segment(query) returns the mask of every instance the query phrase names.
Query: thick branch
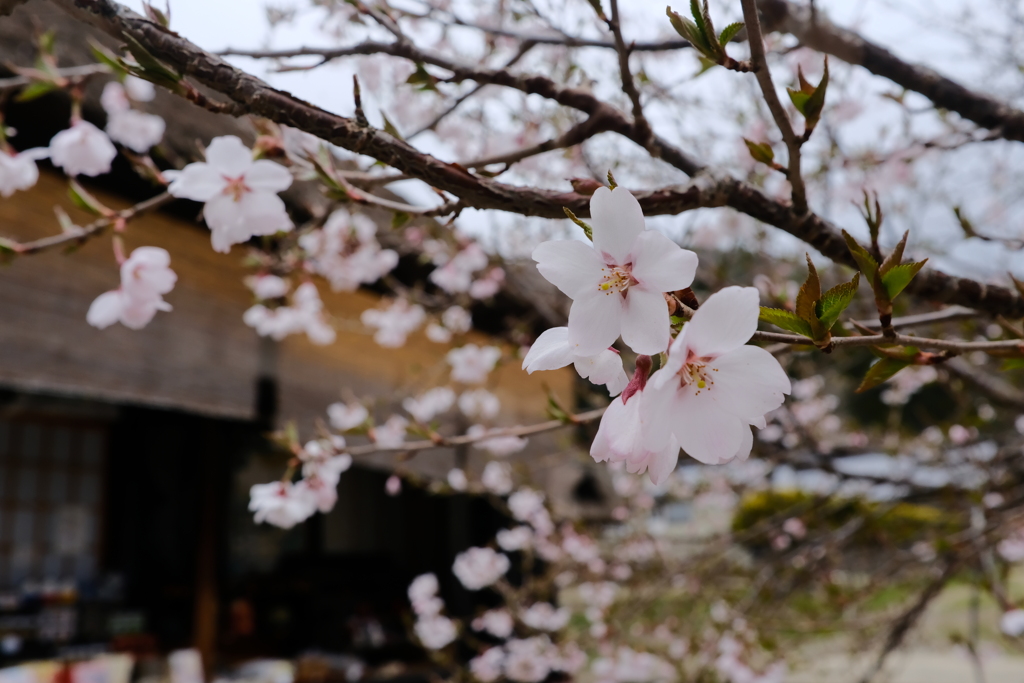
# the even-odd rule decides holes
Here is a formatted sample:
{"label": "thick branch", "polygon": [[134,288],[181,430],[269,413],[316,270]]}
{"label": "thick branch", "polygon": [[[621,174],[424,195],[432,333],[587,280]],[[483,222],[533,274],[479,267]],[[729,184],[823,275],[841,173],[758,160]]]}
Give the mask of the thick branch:
{"label": "thick branch", "polygon": [[952,111],[984,128],[996,131],[1000,136],[1011,140],[1024,141],[1024,112],[988,96],[971,90],[927,67],[907,63],[879,45],[870,42],[854,32],[834,25],[819,11],[813,14],[810,8],[797,5],[786,0],[758,0],[769,28],[790,33],[805,46],[834,56],[848,63],[858,65],[907,89],[924,95],[938,107]]}

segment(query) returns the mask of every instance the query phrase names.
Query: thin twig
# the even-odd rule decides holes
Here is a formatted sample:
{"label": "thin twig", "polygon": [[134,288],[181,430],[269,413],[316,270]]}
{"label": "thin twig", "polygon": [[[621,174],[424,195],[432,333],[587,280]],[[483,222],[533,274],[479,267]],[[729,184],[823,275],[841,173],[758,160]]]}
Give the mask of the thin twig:
{"label": "thin twig", "polygon": [[653,133],[652,129],[644,114],[639,92],[637,88],[629,66],[629,58],[632,50],[626,45],[622,34],[618,0],[611,0],[611,17],[607,23],[608,27],[612,31],[618,59],[622,90],[630,99],[632,107],[632,113],[637,133],[642,145],[650,150],[650,144]]}
{"label": "thin twig", "polygon": [[801,152],[802,138],[797,136],[787,113],[776,91],[766,57],[756,0],[743,0],[741,1],[755,75],[766,103],[781,133],[789,154],[787,174],[791,187],[793,209],[796,214],[802,216],[808,212],[806,192],[801,173]]}
{"label": "thin twig", "polygon": [[[936,312],[893,318],[890,324],[895,328],[904,328],[978,317],[984,314],[976,310],[959,306],[952,306]],[[854,321],[852,324],[870,328],[880,328],[881,324],[877,318],[872,320]]]}
{"label": "thin twig", "polygon": [[[106,73],[110,73],[110,69],[104,64],[90,64],[86,65],[64,68],[56,70],[56,75],[63,78],[75,78]],[[0,79],[0,90],[20,87],[28,85],[38,80],[27,76],[16,76],[11,78]]]}
{"label": "thin twig", "polygon": [[[887,346],[896,345],[958,352],[981,351],[1019,351],[1024,353],[1024,340],[973,341],[934,339],[898,334],[892,338],[881,334],[849,337],[833,337],[832,347],[847,346]],[[810,339],[800,335],[758,331],[752,336],[751,341],[775,342],[800,345],[814,345]]]}

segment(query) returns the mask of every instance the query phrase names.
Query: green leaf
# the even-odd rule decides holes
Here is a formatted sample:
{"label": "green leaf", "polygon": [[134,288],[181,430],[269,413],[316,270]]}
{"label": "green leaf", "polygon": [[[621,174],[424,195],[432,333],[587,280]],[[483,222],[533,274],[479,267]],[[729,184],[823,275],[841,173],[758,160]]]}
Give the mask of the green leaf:
{"label": "green leaf", "polygon": [[611,170],[608,170],[607,177],[609,189],[614,190],[618,185],[613,174]]}
{"label": "green leaf", "polygon": [[766,307],[760,307],[759,319],[764,322],[769,323],[783,329],[809,338],[813,338],[813,333],[809,324],[794,313],[788,310]]}
{"label": "green leaf", "polygon": [[181,80],[181,75],[157,59],[139,42],[130,35],[126,33],[121,36],[125,39],[128,49],[139,65],[139,69],[132,69],[135,74],[160,85],[167,87],[177,86]]}
{"label": "green leaf", "polygon": [[57,89],[57,87],[54,83],[47,81],[36,81],[29,84],[22,89],[15,99],[20,102],[25,102],[33,100],[43,96]]}
{"label": "green leaf", "polygon": [[99,216],[108,215],[112,212],[88,192],[76,181],[72,179],[69,183],[68,195],[72,202],[80,208],[94,215]]}
{"label": "green leaf", "polygon": [[407,78],[406,83],[413,85],[418,85],[420,90],[429,91],[436,91],[436,85],[437,79],[427,71],[422,63],[417,63],[415,72]]}
{"label": "green leaf", "polygon": [[831,330],[841,314],[851,303],[857,291],[859,284],[860,275],[858,271],[852,281],[840,284],[826,291],[822,296],[816,307],[816,315],[825,328]]}
{"label": "green leaf", "polygon": [[912,280],[925,264],[928,259],[919,262],[894,266],[887,272],[881,276],[882,283],[891,300],[895,298]]}
{"label": "green leaf", "polygon": [[55,30],[49,30],[39,36],[38,41],[39,51],[45,54],[52,54],[54,51],[56,38],[56,34]]}
{"label": "green leaf", "polygon": [[703,8],[701,5],[701,0],[690,0],[690,11],[700,35],[706,40],[711,34],[705,21],[707,6],[706,0],[703,3]]}
{"label": "green leaf", "polygon": [[742,30],[745,24],[742,22],[736,22],[725,27],[718,36],[718,41],[720,45],[724,47],[727,44]]}
{"label": "green leaf", "polygon": [[396,139],[404,141],[404,138],[396,127],[388,118],[382,109],[381,114],[383,121],[383,130]]}
{"label": "green leaf", "polygon": [[391,225],[392,229],[396,229],[400,228],[406,224],[412,219],[412,215],[407,212],[400,211],[396,211],[392,218]]}
{"label": "green leaf", "polygon": [[900,241],[893,250],[883,261],[879,267],[879,273],[883,275],[896,266],[902,263],[904,253],[909,234],[909,230],[905,232]]}
{"label": "green leaf", "polygon": [[681,37],[687,40],[700,52],[704,55],[709,57],[713,57],[714,53],[706,38],[699,27],[691,20],[673,11],[668,7],[667,14],[673,27]]}
{"label": "green leaf", "polygon": [[816,305],[821,296],[820,280],[809,254],[805,254],[808,267],[808,276],[798,292],[796,299],[796,314],[814,328],[817,317],[815,311]]}
{"label": "green leaf", "polygon": [[804,114],[806,104],[810,96],[802,91],[792,89],[787,87],[787,91],[792,102],[797,110],[802,114]]}
{"label": "green leaf", "polygon": [[828,61],[826,57],[823,76],[817,87],[815,88],[806,101],[802,110],[806,120],[807,129],[813,129],[818,122],[824,106],[826,92],[829,80]]}
{"label": "green leaf", "polygon": [[94,40],[90,39],[89,43],[91,52],[96,59],[110,68],[116,74],[120,76],[127,75],[128,70],[122,59]]}
{"label": "green leaf", "polygon": [[873,257],[847,232],[843,229],[842,234],[847,243],[848,247],[860,270],[868,279],[870,283],[876,278],[879,266]]}
{"label": "green leaf", "polygon": [[593,240],[592,227],[580,219],[567,207],[563,207],[563,210],[567,217],[577,225],[582,228],[588,239]]}
{"label": "green leaf", "polygon": [[1007,371],[1024,370],[1024,358],[1013,358],[1004,360],[1002,367],[1002,371]]}
{"label": "green leaf", "polygon": [[881,359],[870,367],[860,385],[856,390],[856,393],[861,393],[877,386],[894,376],[898,372],[912,364],[910,361],[891,358],[886,357]]}
{"label": "green leaf", "polygon": [[774,161],[774,151],[769,143],[758,143],[743,137],[745,144],[754,160],[767,165],[772,165]]}

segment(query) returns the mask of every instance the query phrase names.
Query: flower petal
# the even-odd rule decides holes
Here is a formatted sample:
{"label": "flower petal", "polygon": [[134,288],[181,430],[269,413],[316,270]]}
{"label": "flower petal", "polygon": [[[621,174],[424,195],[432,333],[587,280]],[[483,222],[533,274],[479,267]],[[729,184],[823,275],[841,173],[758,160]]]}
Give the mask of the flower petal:
{"label": "flower petal", "polygon": [[539,336],[532,346],[524,359],[523,369],[530,373],[537,371],[553,370],[564,367],[574,361],[574,355],[568,341],[568,327],[556,327],[547,330]]}
{"label": "flower petal", "polygon": [[242,217],[238,201],[231,196],[222,194],[218,194],[205,203],[203,214],[209,228],[216,230],[229,230],[241,221]]}
{"label": "flower petal", "polygon": [[276,193],[286,190],[292,183],[292,175],[285,167],[272,161],[262,159],[254,162],[249,170],[245,174],[245,184],[253,190]]}
{"label": "flower petal", "polygon": [[625,388],[629,380],[623,368],[621,358],[618,353],[609,348],[594,356],[577,357],[574,363],[575,368],[581,377],[588,379],[593,383],[607,385],[610,396],[616,396]]}
{"label": "flower petal", "polygon": [[747,287],[729,286],[711,295],[700,307],[686,327],[686,347],[699,357],[718,356],[745,344],[756,330],[759,316],[759,295],[756,288]]}
{"label": "flower petal", "polygon": [[568,325],[570,347],[576,347],[576,352],[582,356],[595,355],[608,348],[616,341],[621,329],[620,323],[622,316],[622,299],[617,293],[609,295],[595,291],[585,296],[575,299],[570,309]]}
{"label": "flower petal", "polygon": [[255,191],[244,194],[238,204],[242,218],[250,235],[271,235],[282,231],[287,232],[293,228],[293,224],[287,213],[286,207],[282,199],[275,194],[262,191]]}
{"label": "flower petal", "polygon": [[583,242],[572,240],[547,241],[539,245],[532,254],[541,275],[569,297],[575,299],[587,293],[597,292],[603,269],[607,266],[592,247]]}
{"label": "flower petal", "polygon": [[643,213],[638,201],[629,191],[621,187],[612,190],[602,187],[596,190],[590,203],[594,248],[600,253],[607,255],[606,260],[616,265],[624,265],[627,261],[636,238],[644,229],[645,225]]}
{"label": "flower petal", "polygon": [[791,392],[791,384],[789,378],[776,359],[767,350],[755,346],[745,345],[726,353],[715,359],[707,366],[713,369],[711,379],[715,382],[708,392],[716,395],[721,405],[746,422],[762,429],[765,425],[765,414],[779,407],[784,402],[784,395]]}
{"label": "flower petal", "polygon": [[742,446],[745,432],[750,434],[750,427],[727,410],[714,396],[715,392],[704,392],[699,395],[680,392],[679,397],[674,403],[672,430],[684,451],[693,458],[705,464],[718,464],[726,461],[735,456]]}
{"label": "flower petal", "polygon": [[207,202],[224,190],[226,183],[221,173],[205,162],[196,162],[187,166],[181,171],[174,174],[173,179],[167,190],[173,197],[188,199],[201,202]]}
{"label": "flower petal", "polygon": [[621,329],[623,340],[633,351],[639,354],[654,355],[666,350],[670,341],[670,323],[667,304],[661,291],[651,291],[638,286],[633,286],[628,291],[622,307],[623,314]]}
{"label": "flower petal", "polygon": [[751,429],[748,428],[744,430],[743,437],[740,448],[727,462],[738,461],[742,462],[748,460],[750,454],[752,450],[753,442],[753,434]]}
{"label": "flower petal", "polygon": [[656,485],[663,483],[676,468],[678,461],[680,447],[677,439],[673,436],[665,448],[653,454],[648,461],[648,474],[652,482]]}
{"label": "flower petal", "polygon": [[113,324],[119,320],[125,305],[121,290],[113,290],[104,293],[97,297],[91,304],[86,317],[88,324],[98,328],[103,329]]}
{"label": "flower petal", "polygon": [[206,160],[208,164],[221,174],[231,178],[236,178],[245,174],[253,162],[251,150],[237,137],[229,135],[214,138],[206,149]]}
{"label": "flower petal", "polygon": [[633,265],[632,273],[646,289],[661,292],[670,292],[688,287],[692,284],[696,271],[698,256],[693,252],[682,248],[666,236],[654,230],[644,230],[636,239],[632,247],[631,256]]}

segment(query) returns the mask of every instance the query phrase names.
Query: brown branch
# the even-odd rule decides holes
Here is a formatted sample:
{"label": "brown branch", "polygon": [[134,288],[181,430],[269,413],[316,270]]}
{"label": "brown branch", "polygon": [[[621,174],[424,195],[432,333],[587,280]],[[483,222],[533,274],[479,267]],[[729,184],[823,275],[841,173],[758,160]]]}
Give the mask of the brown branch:
{"label": "brown branch", "polygon": [[[257,78],[235,68],[184,39],[111,0],[56,0],[59,5],[116,37],[128,34],[145,46],[152,54],[234,101],[238,109],[298,128],[356,153],[365,154],[460,198],[467,206],[561,219],[565,206],[581,217],[589,217],[589,196],[508,185],[471,174],[463,167],[438,160],[383,132],[330,113],[273,88]],[[838,228],[813,213],[798,217],[789,205],[772,199],[753,186],[728,177],[717,178],[709,168],[656,135],[651,142],[652,153],[691,176],[697,176],[689,186],[636,194],[646,214],[676,213],[698,207],[728,205],[756,219],[791,233],[838,263],[855,265]],[[536,94],[604,120],[607,128],[637,142],[639,138],[635,126],[622,112],[600,100],[587,90],[561,87],[550,78],[460,66],[423,52],[403,42],[387,45],[388,53],[454,70],[450,81],[471,80],[513,88],[529,94]],[[1024,316],[1024,299],[1011,291],[934,271],[922,271],[907,290],[934,301],[963,305],[1014,318]]]}
{"label": "brown branch", "polygon": [[653,131],[644,114],[639,92],[630,69],[629,60],[632,49],[627,47],[623,38],[618,4],[618,0],[611,0],[611,17],[607,23],[613,34],[615,47],[617,53],[622,87],[623,92],[629,97],[632,106],[633,124],[636,130],[637,142],[646,148],[650,148],[650,142],[653,135]]}
{"label": "brown branch", "polygon": [[1011,140],[1024,141],[1024,112],[988,96],[973,91],[927,67],[907,63],[884,48],[865,39],[857,33],[834,25],[820,11],[813,17],[810,9],[785,0],[758,0],[770,29],[790,33],[806,47],[834,56],[848,63],[858,65],[907,89],[922,94],[933,102],[936,107],[952,111],[982,127],[997,132],[999,136]]}
{"label": "brown branch", "polygon": [[[844,337],[834,337],[831,341],[831,347],[887,346],[896,345],[956,352],[985,351],[1018,351],[1024,354],[1024,340],[982,341],[975,342],[959,340],[932,339],[899,334],[893,336],[875,335]],[[751,341],[773,342],[800,345],[814,345],[810,339],[801,335],[759,331],[754,334]]]}
{"label": "brown branch", "polygon": [[474,169],[496,164],[511,164],[549,151],[571,147],[576,145],[603,131],[604,121],[600,119],[589,118],[573,127],[561,136],[553,138],[533,146],[501,155],[497,155],[463,163],[464,168]]}
{"label": "brown branch", "polygon": [[758,12],[755,0],[741,0],[742,7],[754,73],[766,104],[780,131],[788,152],[788,162],[787,177],[791,185],[792,204],[793,211],[800,216],[806,214],[808,210],[806,191],[801,172],[801,147],[803,143],[803,137],[796,134],[791,121],[779,97],[773,82],[765,51]]}
{"label": "brown branch", "polygon": [[363,456],[383,452],[397,452],[410,453],[428,449],[452,447],[476,443],[493,438],[514,436],[518,437],[527,436],[586,423],[599,419],[605,413],[605,407],[569,416],[569,422],[561,420],[551,420],[533,425],[494,429],[478,435],[463,435],[452,437],[437,435],[432,439],[407,442],[395,447],[383,447],[373,443],[346,449],[345,452],[353,456]]}
{"label": "brown branch", "polygon": [[81,244],[93,237],[98,235],[118,221],[127,221],[141,214],[158,208],[168,203],[174,199],[169,193],[164,192],[128,208],[114,213],[110,216],[101,218],[79,229],[27,242],[20,242],[0,237],[0,249],[7,250],[19,255],[26,255],[41,252],[59,246],[71,244]]}
{"label": "brown branch", "polygon": [[1000,377],[990,375],[979,368],[973,366],[961,359],[952,359],[943,366],[948,370],[965,381],[973,385],[985,393],[995,402],[1020,409],[1024,409],[1024,392],[1014,386]]}

